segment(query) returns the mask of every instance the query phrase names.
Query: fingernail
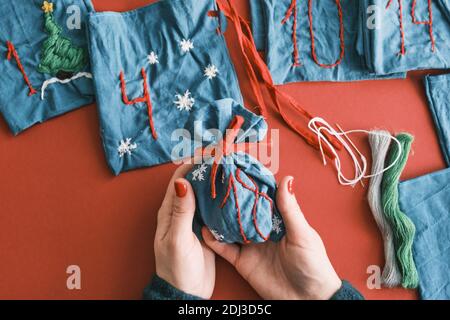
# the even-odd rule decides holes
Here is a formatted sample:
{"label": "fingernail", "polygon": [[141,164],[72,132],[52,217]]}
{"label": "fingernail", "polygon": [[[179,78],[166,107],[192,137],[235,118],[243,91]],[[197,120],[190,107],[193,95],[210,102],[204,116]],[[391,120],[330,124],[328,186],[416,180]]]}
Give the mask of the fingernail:
{"label": "fingernail", "polygon": [[175,181],[174,185],[177,197],[182,198],[184,198],[186,196],[187,192],[187,187],[185,183],[184,182],[176,181]]}
{"label": "fingernail", "polygon": [[293,177],[288,183],[287,186],[289,193],[293,195],[294,193],[293,187],[294,179]]}

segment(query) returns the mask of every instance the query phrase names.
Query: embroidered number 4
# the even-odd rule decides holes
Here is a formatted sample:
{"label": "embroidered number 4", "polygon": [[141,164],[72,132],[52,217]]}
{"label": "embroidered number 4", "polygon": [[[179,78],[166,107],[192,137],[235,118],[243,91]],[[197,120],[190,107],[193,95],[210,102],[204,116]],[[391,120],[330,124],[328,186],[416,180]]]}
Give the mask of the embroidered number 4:
{"label": "embroidered number 4", "polygon": [[[424,21],[419,21],[416,17],[415,9],[416,11],[417,0],[413,0],[411,10],[411,16],[413,24],[420,25],[427,25],[430,39],[431,43],[431,48],[434,53],[435,51],[435,40],[433,30],[433,19],[432,4],[431,0],[427,0],[428,6],[428,11],[429,19]],[[403,21],[403,9],[402,0],[397,0],[399,9],[399,24],[401,39],[401,44],[400,55],[406,55],[405,40],[405,33]],[[389,9],[393,1],[394,0],[389,0],[385,9]]]}
{"label": "embroidered number 4", "polygon": [[149,89],[147,78],[147,75],[144,68],[141,69],[141,74],[143,78],[143,96],[130,100],[128,99],[125,78],[122,70],[120,74],[121,88],[122,98],[123,102],[127,105],[134,105],[138,103],[146,103],[149,119],[150,128],[154,139],[157,140],[157,134],[154,125],[153,121],[152,106]]}

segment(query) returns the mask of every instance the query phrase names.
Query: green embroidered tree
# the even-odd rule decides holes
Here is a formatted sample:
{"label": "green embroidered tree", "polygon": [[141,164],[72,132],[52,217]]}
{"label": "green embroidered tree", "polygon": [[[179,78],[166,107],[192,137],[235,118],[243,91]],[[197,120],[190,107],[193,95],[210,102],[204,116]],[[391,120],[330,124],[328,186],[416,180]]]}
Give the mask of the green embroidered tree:
{"label": "green embroidered tree", "polygon": [[45,16],[45,30],[49,35],[43,44],[41,51],[41,61],[38,67],[39,72],[53,75],[60,79],[66,79],[72,77],[73,74],[80,72],[87,63],[88,59],[87,54],[85,49],[74,46],[71,40],[62,36],[62,28],[56,24],[53,14],[53,3],[44,0],[42,8]]}

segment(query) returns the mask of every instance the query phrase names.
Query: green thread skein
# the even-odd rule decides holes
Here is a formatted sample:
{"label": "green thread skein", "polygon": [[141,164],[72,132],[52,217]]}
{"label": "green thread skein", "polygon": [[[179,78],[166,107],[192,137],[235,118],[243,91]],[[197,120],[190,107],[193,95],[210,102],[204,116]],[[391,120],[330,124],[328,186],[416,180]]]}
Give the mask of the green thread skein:
{"label": "green thread skein", "polygon": [[87,54],[85,49],[74,46],[70,40],[62,36],[62,28],[55,23],[53,13],[53,4],[44,1],[45,29],[49,36],[44,42],[41,51],[41,61],[38,67],[38,72],[56,75],[59,73],[76,73],[82,70],[87,63]]}
{"label": "green thread skein", "polygon": [[396,137],[399,141],[402,147],[402,152],[397,143],[393,143],[390,148],[387,160],[387,166],[391,166],[398,157],[399,159],[395,165],[384,173],[381,187],[383,211],[394,232],[394,243],[397,258],[402,274],[402,286],[405,288],[417,288],[419,283],[419,278],[413,256],[412,248],[416,230],[415,226],[409,217],[402,212],[399,205],[399,193],[398,186],[400,182],[400,176],[406,165],[414,138],[410,134],[402,133]]}

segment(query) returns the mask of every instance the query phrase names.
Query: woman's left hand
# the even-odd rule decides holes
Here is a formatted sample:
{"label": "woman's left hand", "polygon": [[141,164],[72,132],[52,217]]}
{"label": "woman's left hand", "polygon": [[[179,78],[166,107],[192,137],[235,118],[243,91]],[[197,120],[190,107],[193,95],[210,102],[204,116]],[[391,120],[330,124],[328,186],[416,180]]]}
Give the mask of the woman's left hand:
{"label": "woman's left hand", "polygon": [[156,271],[158,276],[183,292],[206,299],[211,298],[214,289],[215,279],[215,256],[212,250],[198,239],[192,230],[193,221],[195,210],[195,198],[193,190],[189,182],[183,178],[192,167],[188,165],[182,165],[175,173],[168,187],[166,195],[158,214],[158,220],[154,247],[155,251]]}

